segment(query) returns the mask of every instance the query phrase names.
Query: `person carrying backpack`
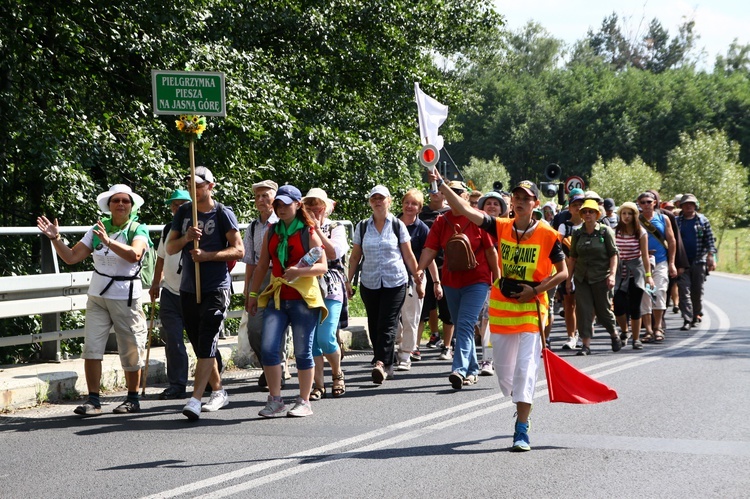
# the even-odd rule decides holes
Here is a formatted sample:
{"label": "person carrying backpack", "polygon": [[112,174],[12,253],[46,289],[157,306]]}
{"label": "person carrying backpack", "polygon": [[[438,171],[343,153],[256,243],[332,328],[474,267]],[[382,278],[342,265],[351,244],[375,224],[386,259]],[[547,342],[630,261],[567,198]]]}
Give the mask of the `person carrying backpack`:
{"label": "person carrying backpack", "polygon": [[94,270],[89,287],[85,325],[85,338],[82,356],[85,360],[85,371],[89,395],[85,403],[75,408],[74,413],[83,416],[96,416],[102,413],[99,393],[101,378],[101,365],[110,328],[114,325],[120,359],[125,375],[128,393],[126,400],[113,410],[117,414],[140,412],[139,391],[141,370],[143,366],[147,331],[146,319],[140,304],[142,289],[140,277],[141,259],[152,243],[146,226],[137,223],[137,211],[144,203],[143,198],[133,192],[129,185],[115,184],[109,190],[97,195],[97,204],[102,212],[109,215],[102,218],[70,249],[60,237],[57,219],[52,223],[44,216],[37,217],[37,228],[50,239],[57,254],[69,265],[77,264],[93,254]]}
{"label": "person carrying backpack", "polygon": [[[451,205],[451,210],[439,216],[432,225],[420,258],[418,271],[426,270],[441,249],[445,252],[442,279],[442,286],[454,324],[454,336],[456,344],[449,381],[454,390],[460,390],[463,386],[477,383],[480,368],[477,360],[474,329],[485,301],[492,281],[499,276],[495,246],[489,234],[481,229],[468,218]],[[452,181],[446,189],[463,201],[468,201],[467,187],[462,182]]]}

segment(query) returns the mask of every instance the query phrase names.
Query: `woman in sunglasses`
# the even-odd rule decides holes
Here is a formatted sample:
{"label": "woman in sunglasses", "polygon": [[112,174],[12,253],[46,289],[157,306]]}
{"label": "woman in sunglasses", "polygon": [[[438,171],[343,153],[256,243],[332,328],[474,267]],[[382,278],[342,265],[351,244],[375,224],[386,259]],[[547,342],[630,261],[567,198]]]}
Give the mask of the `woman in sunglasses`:
{"label": "woman in sunglasses", "polygon": [[97,203],[101,211],[109,215],[102,218],[71,248],[66,245],[59,232],[57,219],[52,223],[43,215],[36,220],[40,231],[50,239],[55,250],[66,264],[73,265],[82,261],[93,254],[94,268],[89,288],[85,324],[85,339],[82,356],[85,360],[85,373],[89,393],[86,402],[75,409],[75,413],[82,416],[94,416],[102,414],[99,394],[101,375],[101,365],[110,329],[114,325],[120,359],[125,376],[128,392],[126,400],[112,411],[117,414],[140,412],[138,392],[147,332],[147,323],[139,302],[142,291],[140,276],[141,259],[151,244],[147,226],[137,223],[137,211],[144,203],[143,198],[136,194],[127,185],[117,184],[97,196]]}
{"label": "woman in sunglasses", "polygon": [[598,221],[600,214],[597,201],[588,198],[581,207],[580,212],[584,222],[580,228],[573,232],[570,250],[570,272],[574,275],[577,324],[583,345],[577,355],[585,356],[591,354],[590,343],[593,333],[592,319],[594,314],[610,335],[612,351],[617,352],[623,345],[615,330],[615,319],[612,309],[612,293],[615,283],[615,272],[618,260],[618,251],[612,229]]}

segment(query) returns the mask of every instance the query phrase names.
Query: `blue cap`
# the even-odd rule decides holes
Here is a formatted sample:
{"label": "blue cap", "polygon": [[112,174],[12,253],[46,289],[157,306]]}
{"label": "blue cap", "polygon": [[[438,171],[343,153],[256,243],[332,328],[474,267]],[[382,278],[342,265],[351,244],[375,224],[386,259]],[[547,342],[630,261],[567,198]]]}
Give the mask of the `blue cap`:
{"label": "blue cap", "polygon": [[575,196],[580,196],[582,197],[577,199],[583,199],[584,197],[584,192],[582,189],[578,188],[575,188],[571,189],[568,195],[569,200]]}
{"label": "blue cap", "polygon": [[302,197],[300,190],[295,187],[291,185],[282,185],[277,191],[274,201],[279,200],[288,205],[295,201],[300,202]]}
{"label": "blue cap", "polygon": [[191,197],[187,190],[178,189],[173,192],[169,198],[165,200],[165,204],[170,204],[172,201],[179,200],[191,201]]}

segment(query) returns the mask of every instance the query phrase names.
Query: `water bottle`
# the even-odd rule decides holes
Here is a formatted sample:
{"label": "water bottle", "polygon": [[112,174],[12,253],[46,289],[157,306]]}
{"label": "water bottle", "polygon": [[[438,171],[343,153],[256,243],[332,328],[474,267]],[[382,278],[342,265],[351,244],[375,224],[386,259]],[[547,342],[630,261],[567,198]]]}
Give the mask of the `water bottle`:
{"label": "water bottle", "polygon": [[[322,246],[318,246],[310,249],[299,261],[296,266],[299,268],[311,267],[314,264],[325,254],[325,250]],[[289,281],[290,284],[295,282],[298,278]]]}

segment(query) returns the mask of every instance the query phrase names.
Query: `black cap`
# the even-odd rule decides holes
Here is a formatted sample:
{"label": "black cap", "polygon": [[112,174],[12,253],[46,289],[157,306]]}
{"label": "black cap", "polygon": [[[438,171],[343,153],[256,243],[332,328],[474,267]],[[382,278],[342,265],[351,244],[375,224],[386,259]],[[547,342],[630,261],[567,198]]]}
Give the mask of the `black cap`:
{"label": "black cap", "polygon": [[539,199],[540,195],[539,191],[536,185],[532,182],[527,180],[523,180],[516,185],[512,190],[512,192],[518,189],[522,189],[530,195],[534,196],[537,199]]}

